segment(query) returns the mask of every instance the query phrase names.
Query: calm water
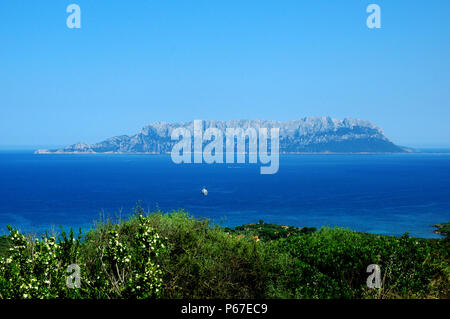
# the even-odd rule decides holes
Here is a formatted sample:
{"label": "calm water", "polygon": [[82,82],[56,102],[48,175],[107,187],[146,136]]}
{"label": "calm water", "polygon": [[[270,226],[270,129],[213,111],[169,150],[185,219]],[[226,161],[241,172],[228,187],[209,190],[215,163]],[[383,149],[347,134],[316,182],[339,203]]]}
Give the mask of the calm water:
{"label": "calm water", "polygon": [[[303,226],[338,225],[356,230],[384,234],[402,235],[407,230],[413,236],[434,237],[432,224],[450,221],[450,155],[442,154],[362,155],[300,155],[280,156],[280,171],[275,175],[259,175],[259,165],[240,164],[232,165],[223,164],[211,165],[204,164],[176,165],[171,162],[170,156],[138,155],[35,155],[28,152],[0,152],[0,231],[6,231],[6,225],[11,224],[26,232],[39,232],[65,225],[87,228],[100,217],[100,212],[110,216],[127,216],[139,200],[145,208],[168,210],[183,208],[196,216],[204,216],[226,225],[232,226],[263,220],[267,222]],[[208,197],[203,196],[200,191],[204,185],[209,191]]]}

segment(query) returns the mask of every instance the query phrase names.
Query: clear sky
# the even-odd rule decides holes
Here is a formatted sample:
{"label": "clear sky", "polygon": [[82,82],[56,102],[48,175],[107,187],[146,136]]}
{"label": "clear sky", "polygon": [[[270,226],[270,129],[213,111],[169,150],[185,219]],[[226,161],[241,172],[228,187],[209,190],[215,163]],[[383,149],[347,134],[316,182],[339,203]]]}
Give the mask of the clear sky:
{"label": "clear sky", "polygon": [[[102,0],[44,0],[40,1],[0,0],[0,146],[19,145],[59,146],[81,141],[92,143],[117,135],[137,133],[145,124],[156,121],[188,121],[196,119],[263,119],[284,120],[297,119],[307,116],[355,117],[372,121],[383,129],[388,138],[397,144],[411,146],[450,147],[450,0],[391,0],[387,1],[327,0],[134,0],[124,1]],[[81,8],[81,29],[69,29],[66,25],[66,6],[76,2]],[[366,8],[371,2],[381,6],[381,29],[368,29]]]}

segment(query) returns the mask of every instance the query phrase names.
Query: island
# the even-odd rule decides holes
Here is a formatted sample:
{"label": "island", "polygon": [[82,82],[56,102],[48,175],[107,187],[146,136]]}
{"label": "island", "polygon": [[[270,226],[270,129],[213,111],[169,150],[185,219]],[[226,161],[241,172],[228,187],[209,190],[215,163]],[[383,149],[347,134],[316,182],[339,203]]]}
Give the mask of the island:
{"label": "island", "polygon": [[[228,128],[242,128],[243,135],[248,128],[268,128],[279,128],[279,150],[281,154],[324,153],[400,153],[415,152],[412,149],[396,145],[387,138],[381,129],[369,121],[358,119],[347,118],[340,120],[329,117],[306,117],[301,119],[288,121],[258,120],[232,120],[228,121],[202,120],[203,131],[209,128],[217,128],[224,131]],[[123,154],[169,154],[174,146],[178,141],[170,139],[172,131],[177,128],[186,128],[192,132],[194,121],[177,123],[157,122],[146,125],[141,131],[132,136],[124,135],[113,137],[98,143],[90,144],[80,142],[58,149],[38,149],[35,154],[72,154],[89,153],[94,154],[98,153]]]}

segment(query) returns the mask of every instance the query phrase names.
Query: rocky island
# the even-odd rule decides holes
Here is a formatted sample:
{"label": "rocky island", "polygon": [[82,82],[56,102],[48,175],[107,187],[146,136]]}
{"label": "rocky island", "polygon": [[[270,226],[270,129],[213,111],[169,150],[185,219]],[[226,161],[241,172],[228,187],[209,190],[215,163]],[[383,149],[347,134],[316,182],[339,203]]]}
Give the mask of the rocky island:
{"label": "rocky island", "polygon": [[[235,120],[225,121],[203,120],[203,130],[212,127],[224,130],[228,128],[240,128],[244,129],[253,128],[258,129],[263,127],[268,129],[275,128],[280,128],[280,153],[285,154],[314,153],[397,153],[412,152],[411,149],[396,145],[386,137],[381,129],[369,121],[357,119],[346,118],[342,120],[333,119],[329,117],[306,117],[302,119],[286,121],[260,120]],[[138,133],[132,136],[124,135],[113,137],[101,142],[93,144],[88,144],[80,142],[63,148],[50,150],[38,150],[34,153],[41,154],[90,153],[99,153],[134,154],[138,153],[149,154],[165,154],[170,153],[173,146],[177,141],[171,140],[171,133],[175,128],[183,127],[193,131],[193,121],[175,123],[157,122],[147,125]]]}

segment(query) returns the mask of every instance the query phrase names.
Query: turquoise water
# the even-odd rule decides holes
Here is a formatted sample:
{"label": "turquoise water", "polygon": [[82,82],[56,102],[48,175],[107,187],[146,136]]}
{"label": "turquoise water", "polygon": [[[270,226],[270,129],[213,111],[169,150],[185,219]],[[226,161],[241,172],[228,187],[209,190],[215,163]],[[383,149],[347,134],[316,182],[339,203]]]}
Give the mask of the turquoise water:
{"label": "turquoise water", "polygon": [[[414,236],[431,238],[440,236],[434,234],[432,224],[450,221],[450,154],[348,155],[281,155],[279,172],[274,175],[259,175],[259,164],[185,164],[177,165],[171,162],[170,156],[142,155],[37,155],[19,151],[13,152],[0,152],[0,231],[6,232],[6,225],[10,224],[26,232],[41,232],[45,230],[58,229],[60,225],[87,228],[101,216],[127,216],[139,200],[144,208],[154,209],[158,207],[166,211],[183,208],[196,216],[208,217],[224,225],[233,226],[262,220],[269,222],[301,226],[339,226],[361,231],[383,234],[400,235],[407,231]],[[208,189],[208,197],[201,194],[202,186]]]}

